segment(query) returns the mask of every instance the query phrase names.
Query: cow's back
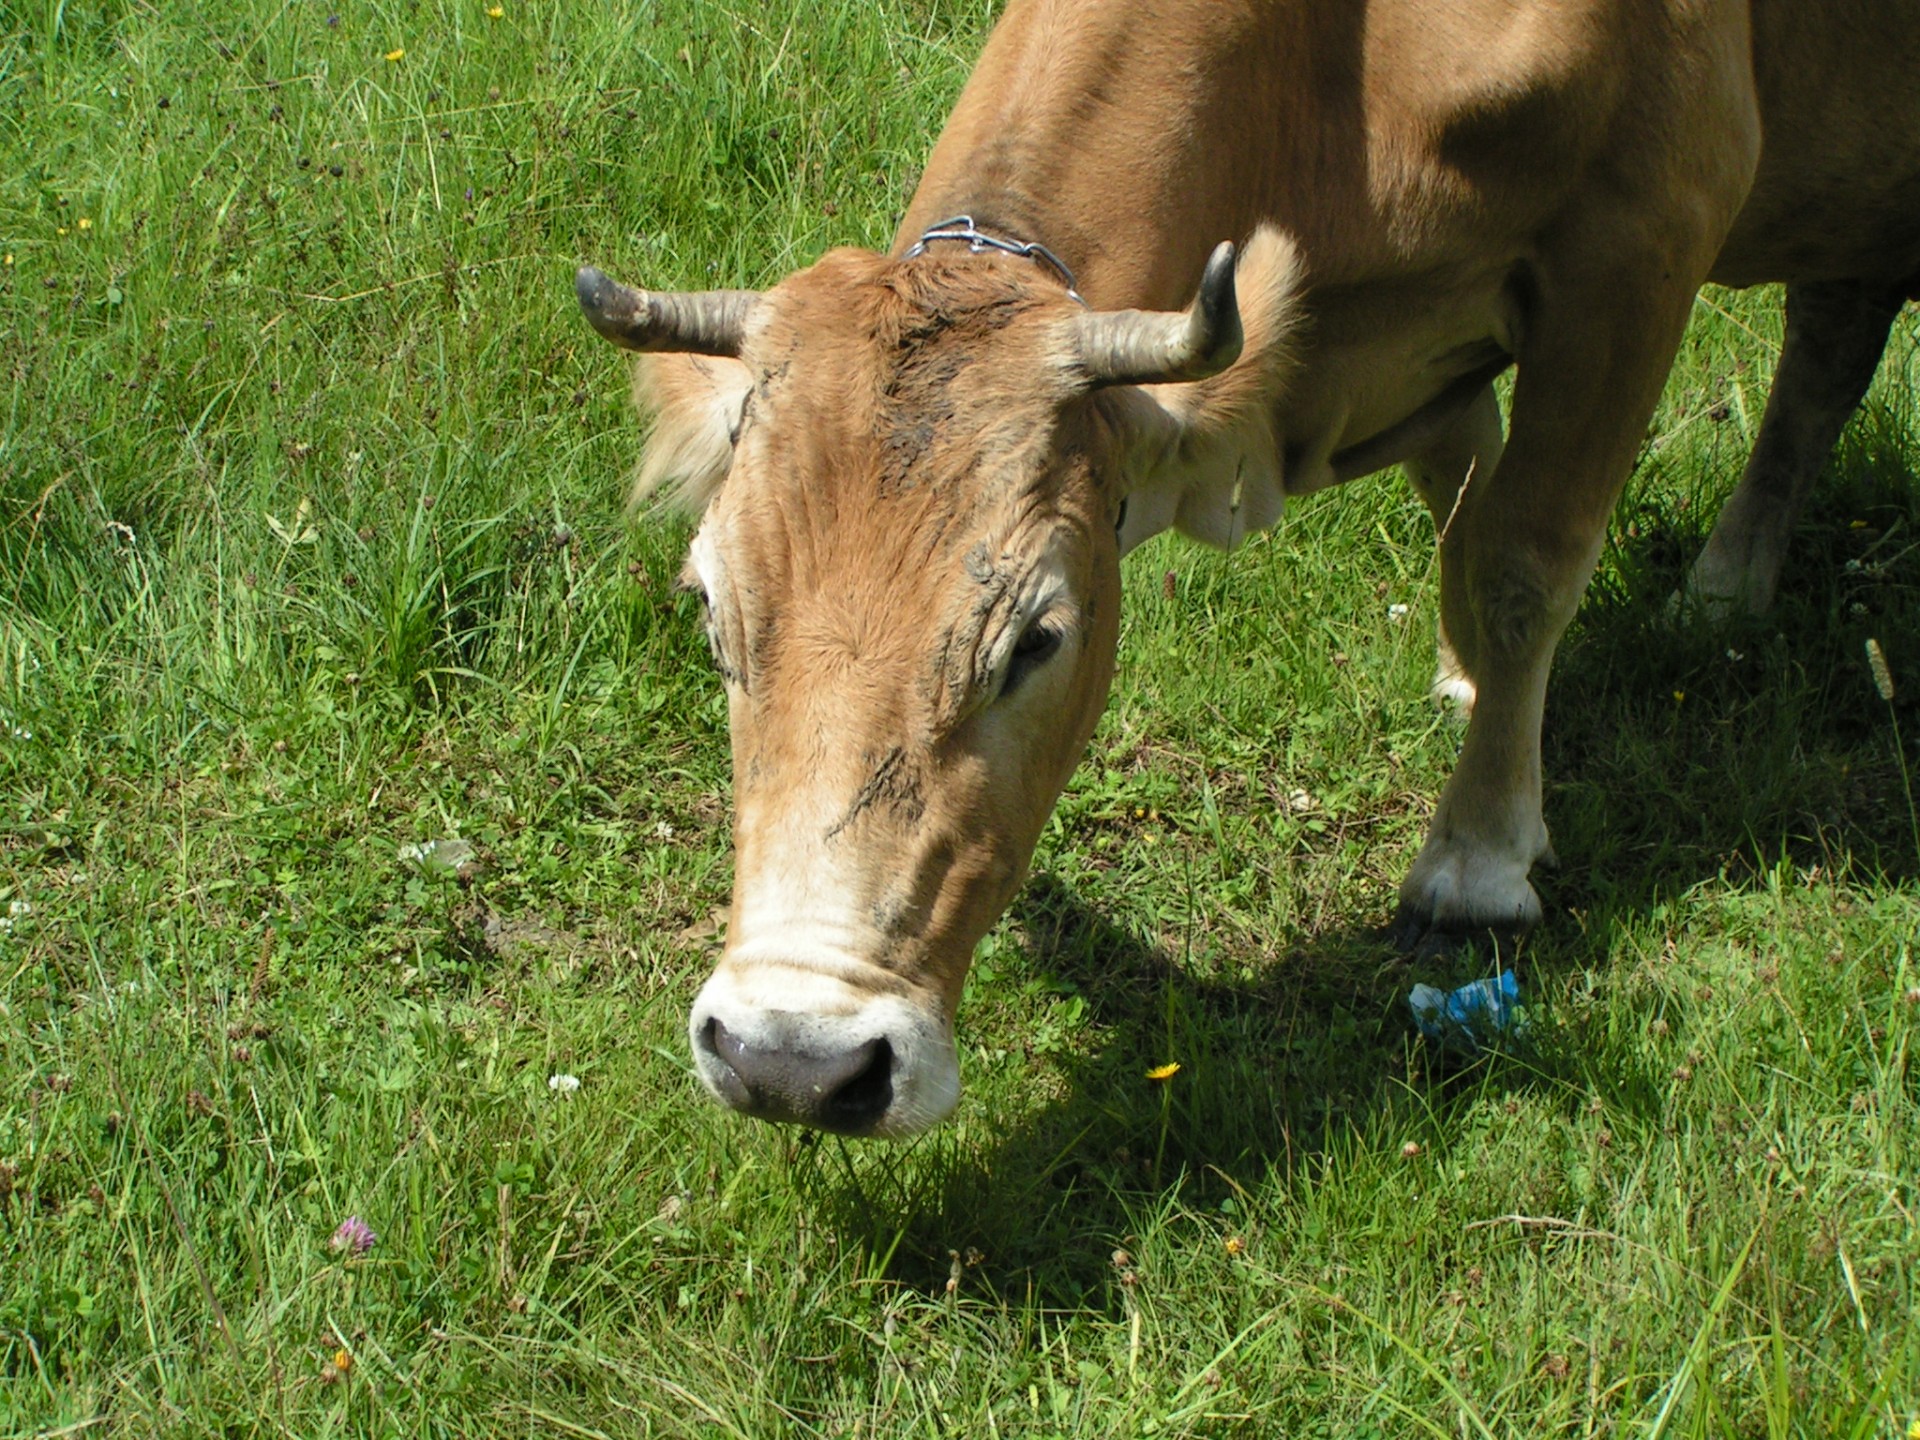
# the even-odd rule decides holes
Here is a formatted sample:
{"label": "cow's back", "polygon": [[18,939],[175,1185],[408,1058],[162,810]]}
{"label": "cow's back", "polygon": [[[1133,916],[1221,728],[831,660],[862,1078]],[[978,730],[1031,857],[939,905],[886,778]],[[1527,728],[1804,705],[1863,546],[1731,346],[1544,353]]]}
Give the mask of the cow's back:
{"label": "cow's back", "polygon": [[1212,241],[1274,221],[1296,239],[1320,282],[1367,281],[1504,250],[1517,254],[1601,189],[1634,207],[1687,206],[1753,182],[1712,277],[1725,282],[1907,276],[1920,268],[1920,0],[1400,0],[1358,6],[1315,0],[1016,0],[996,31],[934,154],[897,246],[954,209],[1005,200],[992,218],[1013,233],[1038,234],[1082,264],[1088,296],[1102,303],[1179,304]]}

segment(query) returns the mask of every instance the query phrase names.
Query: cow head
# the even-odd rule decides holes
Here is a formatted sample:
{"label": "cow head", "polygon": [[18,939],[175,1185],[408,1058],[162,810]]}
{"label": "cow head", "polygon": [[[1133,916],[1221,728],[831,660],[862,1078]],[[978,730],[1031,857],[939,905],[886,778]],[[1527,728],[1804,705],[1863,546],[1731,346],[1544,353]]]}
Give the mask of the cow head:
{"label": "cow head", "polygon": [[1170,523],[1224,544],[1278,514],[1276,446],[1267,417],[1293,280],[1290,248],[1265,232],[1249,245],[1236,291],[1232,246],[1217,250],[1189,312],[1091,312],[1030,261],[945,246],[905,261],[841,249],[768,291],[679,296],[632,291],[587,268],[577,280],[582,307],[602,335],[647,354],[637,365],[636,395],[656,420],[642,465],[641,489],[669,486],[700,517],[684,579],[702,598],[711,646],[729,701],[735,792],[735,887],[725,953],[691,1011],[691,1041],[699,1076],[716,1097],[747,1114],[854,1134],[911,1135],[948,1115],[959,1095],[953,1020],[972,950],[1019,885],[1044,822],[1094,728],[1110,685],[1117,639],[1121,550]]}

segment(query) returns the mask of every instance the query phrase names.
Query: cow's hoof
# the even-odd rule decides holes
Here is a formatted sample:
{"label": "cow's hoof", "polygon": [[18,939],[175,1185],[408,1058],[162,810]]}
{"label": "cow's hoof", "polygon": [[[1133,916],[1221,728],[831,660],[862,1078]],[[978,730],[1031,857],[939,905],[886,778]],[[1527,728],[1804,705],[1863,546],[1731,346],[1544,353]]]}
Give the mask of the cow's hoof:
{"label": "cow's hoof", "polygon": [[1663,617],[1667,625],[1678,628],[1700,628],[1710,632],[1717,632],[1730,626],[1741,612],[1736,598],[1697,590],[1690,584],[1670,594],[1663,610]]}
{"label": "cow's hoof", "polygon": [[1703,554],[1683,583],[1669,598],[1664,610],[1668,624],[1704,629],[1710,633],[1724,630],[1744,619],[1763,616],[1770,610],[1776,593],[1777,571],[1737,569],[1709,563],[1709,556]]}
{"label": "cow's hoof", "polygon": [[1463,721],[1471,717],[1477,697],[1477,688],[1442,626],[1437,636],[1436,651],[1437,666],[1430,693],[1435,702],[1449,709],[1454,716]]}
{"label": "cow's hoof", "polygon": [[1430,694],[1433,701],[1443,707],[1455,718],[1462,722],[1470,719],[1477,697],[1477,690],[1472,680],[1456,668],[1450,669],[1443,661],[1431,685]]}
{"label": "cow's hoof", "polygon": [[1386,931],[1386,938],[1400,954],[1417,963],[1456,960],[1465,950],[1476,950],[1505,962],[1512,958],[1518,941],[1525,932],[1523,927],[1437,925],[1427,916],[1402,903]]}
{"label": "cow's hoof", "polygon": [[[1542,907],[1524,869],[1501,866],[1498,872],[1476,871],[1459,860],[1418,866],[1402,887],[1400,904],[1390,930],[1391,940],[1402,953],[1423,955],[1448,953],[1467,942],[1491,938],[1497,943],[1532,930],[1542,919]],[[1551,863],[1551,851],[1542,856],[1543,863]]]}

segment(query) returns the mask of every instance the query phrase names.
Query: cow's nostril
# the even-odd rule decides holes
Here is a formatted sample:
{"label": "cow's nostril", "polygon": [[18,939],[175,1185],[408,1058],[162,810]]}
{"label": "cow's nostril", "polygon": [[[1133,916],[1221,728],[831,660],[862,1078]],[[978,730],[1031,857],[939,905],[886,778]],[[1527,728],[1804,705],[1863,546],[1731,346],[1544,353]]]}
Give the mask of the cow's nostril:
{"label": "cow's nostril", "polygon": [[796,1122],[823,1129],[854,1134],[869,1132],[883,1117],[893,1102],[892,1045],[883,1037],[876,1037],[848,1050],[822,1055],[780,1045],[754,1044],[732,1032],[716,1015],[697,1030],[697,1043],[719,1064],[702,1067],[728,1106],[759,1118]]}
{"label": "cow's nostril", "polygon": [[707,1067],[706,1072],[720,1091],[725,1102],[734,1109],[749,1110],[753,1109],[753,1097],[745,1080],[720,1044],[720,1037],[725,1036],[730,1043],[727,1049],[738,1049],[737,1043],[716,1017],[710,1017],[697,1033],[700,1047],[721,1062],[717,1066]]}
{"label": "cow's nostril", "polygon": [[893,1100],[892,1069],[892,1047],[885,1038],[877,1038],[861,1048],[871,1052],[867,1065],[826,1098],[820,1123],[823,1128],[858,1133],[871,1129],[886,1113]]}

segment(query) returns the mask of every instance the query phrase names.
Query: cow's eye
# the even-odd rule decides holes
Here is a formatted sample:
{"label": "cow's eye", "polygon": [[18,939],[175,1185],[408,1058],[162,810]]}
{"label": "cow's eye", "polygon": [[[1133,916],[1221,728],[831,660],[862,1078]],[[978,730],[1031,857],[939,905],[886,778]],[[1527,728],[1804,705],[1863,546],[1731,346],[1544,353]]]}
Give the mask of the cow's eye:
{"label": "cow's eye", "polygon": [[1011,693],[1033,672],[1055,655],[1062,644],[1063,634],[1056,624],[1045,622],[1036,622],[1028,626],[1015,645],[1008,666],[1001,692],[1003,698]]}

